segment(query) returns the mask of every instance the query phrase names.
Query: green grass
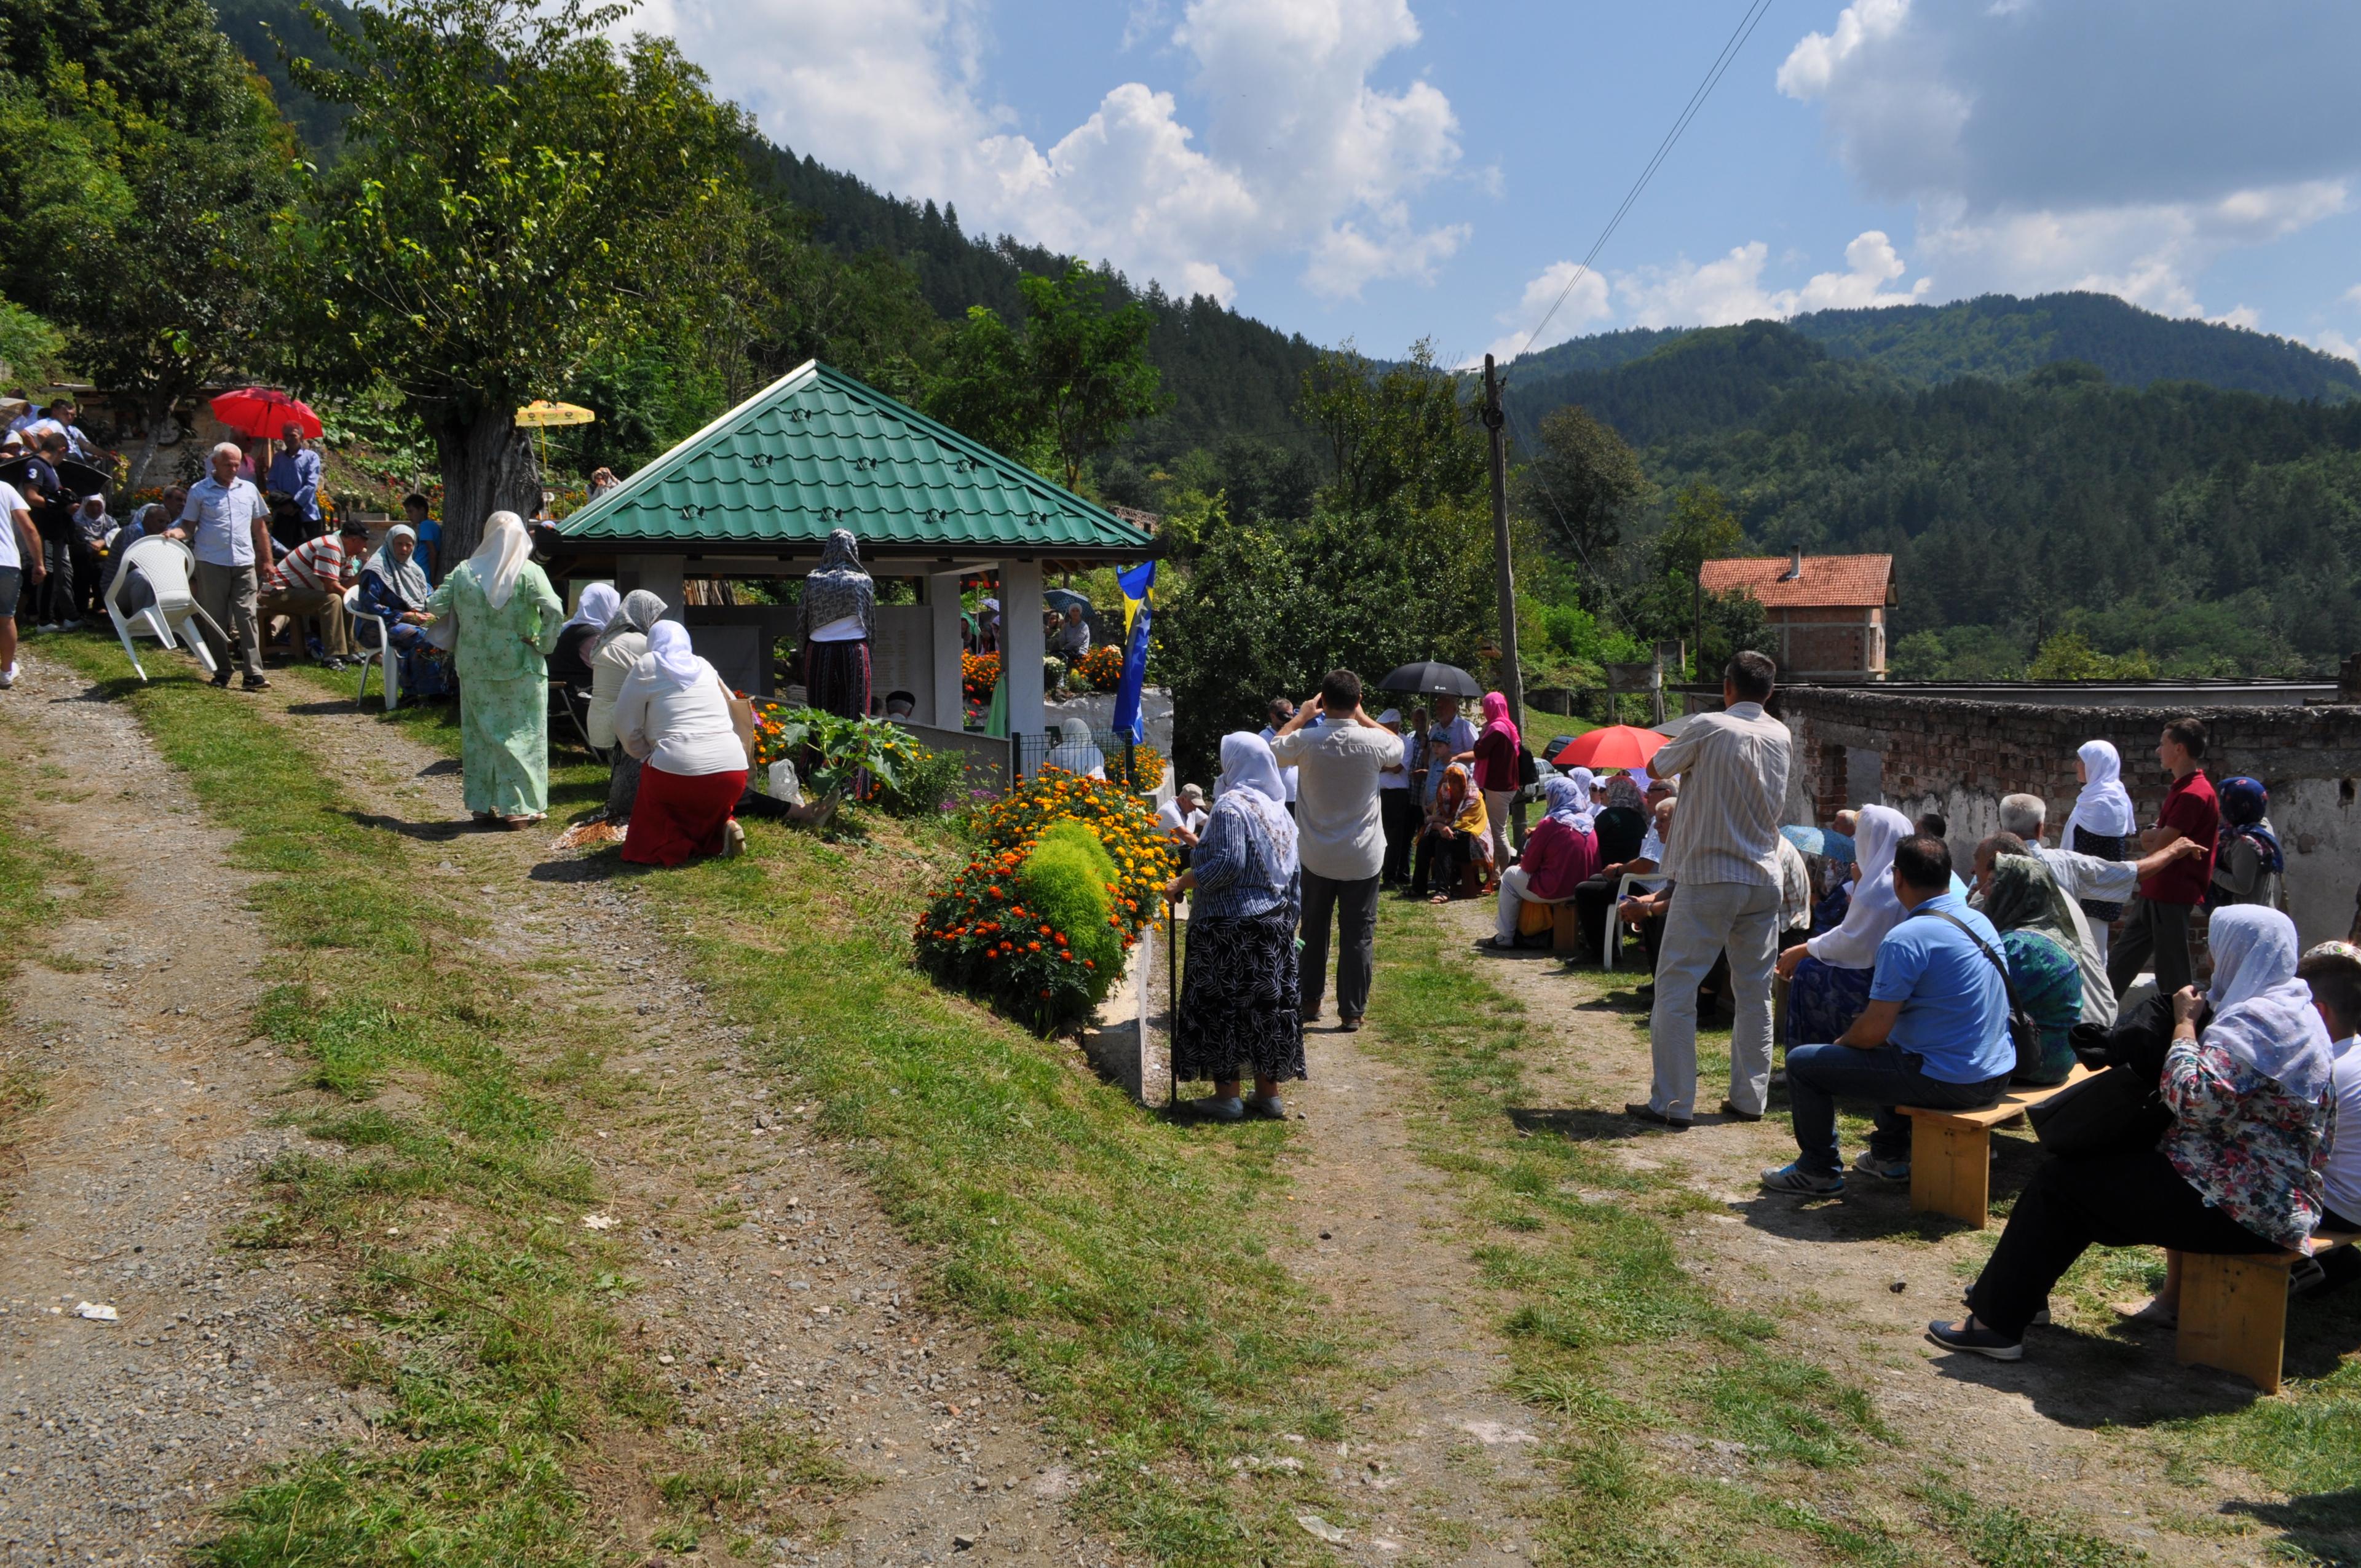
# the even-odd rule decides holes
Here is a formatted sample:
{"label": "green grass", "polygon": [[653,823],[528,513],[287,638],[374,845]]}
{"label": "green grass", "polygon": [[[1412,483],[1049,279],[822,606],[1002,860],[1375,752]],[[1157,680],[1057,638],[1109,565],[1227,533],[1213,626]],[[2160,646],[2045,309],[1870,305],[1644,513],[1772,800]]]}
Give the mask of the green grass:
{"label": "green grass", "polygon": [[[686,946],[697,978],[799,1098],[818,1102],[818,1129],[879,1194],[895,1222],[931,1262],[931,1300],[988,1329],[999,1359],[1037,1398],[1036,1411],[1074,1453],[1083,1483],[1076,1507],[1158,1562],[1213,1564],[1316,1561],[1323,1550],[1292,1521],[1295,1511],[1336,1508],[1324,1483],[1311,1475],[1234,1472],[1232,1458],[1268,1453],[1284,1431],[1323,1440],[1347,1436],[1336,1393],[1353,1348],[1268,1251],[1287,1190],[1284,1127],[1194,1128],[1161,1122],[1081,1069],[1071,1045],[1040,1039],[930,985],[912,966],[909,927],[934,884],[964,860],[944,826],[856,817],[839,843],[752,821],[747,859],[697,862],[634,884],[644,906]],[[419,742],[455,752],[457,734],[444,708],[396,719]],[[603,795],[603,776],[561,769],[553,773],[553,821],[566,816],[568,778],[581,804]]]}
{"label": "green grass", "polygon": [[[409,840],[365,825],[292,731],[251,710],[247,701],[182,676],[137,685],[116,650],[91,640],[57,638],[44,645],[127,701],[210,816],[234,831],[233,861],[259,875],[251,891],[271,955],[256,1026],[300,1065],[287,1113],[342,1152],[285,1155],[264,1172],[264,1202],[230,1227],[234,1242],[250,1247],[302,1246],[335,1255],[347,1268],[328,1353],[351,1382],[382,1390],[391,1442],[302,1455],[226,1507],[225,1531],[193,1554],[214,1566],[394,1563],[585,1564],[601,1561],[608,1535],[569,1470],[605,1432],[663,1423],[668,1409],[625,1346],[598,1281],[623,1266],[619,1247],[540,1219],[595,1202],[598,1184],[567,1136],[567,1108],[503,1045],[546,1034],[503,978],[469,962],[460,944],[478,928],[471,916],[434,893]],[[401,1113],[370,1103],[385,1084],[407,1090]]]}

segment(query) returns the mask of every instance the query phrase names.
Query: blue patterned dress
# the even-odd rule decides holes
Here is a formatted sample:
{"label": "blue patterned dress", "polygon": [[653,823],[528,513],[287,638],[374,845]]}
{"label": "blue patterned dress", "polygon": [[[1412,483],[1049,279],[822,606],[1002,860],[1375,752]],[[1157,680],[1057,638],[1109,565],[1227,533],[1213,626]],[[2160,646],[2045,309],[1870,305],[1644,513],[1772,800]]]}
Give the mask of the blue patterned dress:
{"label": "blue patterned dress", "polygon": [[1191,861],[1197,891],[1191,896],[1184,972],[1174,1032],[1172,1066],[1182,1080],[1227,1080],[1250,1077],[1279,1080],[1307,1077],[1300,1014],[1295,934],[1300,912],[1300,875],[1244,802],[1228,794],[1215,803]]}

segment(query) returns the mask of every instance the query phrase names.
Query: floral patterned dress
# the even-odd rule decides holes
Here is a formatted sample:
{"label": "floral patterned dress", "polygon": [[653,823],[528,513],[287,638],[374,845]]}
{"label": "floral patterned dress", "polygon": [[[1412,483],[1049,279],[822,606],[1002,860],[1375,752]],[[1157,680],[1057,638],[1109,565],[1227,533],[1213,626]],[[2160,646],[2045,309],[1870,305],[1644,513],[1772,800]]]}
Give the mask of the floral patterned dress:
{"label": "floral patterned dress", "polygon": [[2176,1121],[2160,1146],[2176,1170],[2204,1200],[2248,1230],[2284,1247],[2299,1248],[2320,1222],[2329,1098],[2307,1102],[2290,1097],[2273,1080],[2202,1040],[2176,1040],[2166,1056],[2161,1090]]}

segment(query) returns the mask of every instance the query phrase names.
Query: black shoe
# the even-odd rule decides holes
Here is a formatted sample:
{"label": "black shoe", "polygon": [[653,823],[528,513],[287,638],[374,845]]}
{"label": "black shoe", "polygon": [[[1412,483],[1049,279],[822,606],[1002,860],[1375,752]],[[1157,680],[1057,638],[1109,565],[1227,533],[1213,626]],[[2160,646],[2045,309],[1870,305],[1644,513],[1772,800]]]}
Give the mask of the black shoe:
{"label": "black shoe", "polygon": [[1747,1113],[1738,1108],[1731,1101],[1725,1099],[1720,1102],[1719,1109],[1720,1113],[1737,1121],[1747,1123],[1760,1123],[1765,1118],[1762,1113]]}
{"label": "black shoe", "polygon": [[211,677],[210,684],[216,688],[226,689],[230,684],[231,676],[229,670],[223,669]]}
{"label": "black shoe", "polygon": [[1359,1031],[1364,1026],[1361,1015],[1340,1015],[1339,1025],[1339,1032],[1351,1033]]}
{"label": "black shoe", "polygon": [[242,689],[250,692],[262,691],[271,689],[271,684],[267,678],[255,675],[248,675],[243,678]]}
{"label": "black shoe", "polygon": [[1633,1119],[1679,1131],[1688,1130],[1692,1124],[1691,1120],[1676,1119],[1656,1110],[1646,1102],[1627,1102],[1624,1108],[1625,1113]]}
{"label": "black shoe", "polygon": [[1927,1329],[1928,1338],[1944,1348],[1957,1352],[1978,1354],[2001,1362],[2017,1362],[2023,1359],[2022,1341],[2006,1339],[1993,1330],[1981,1326],[1971,1329],[1965,1327],[1966,1319],[1954,1323],[1930,1322]]}

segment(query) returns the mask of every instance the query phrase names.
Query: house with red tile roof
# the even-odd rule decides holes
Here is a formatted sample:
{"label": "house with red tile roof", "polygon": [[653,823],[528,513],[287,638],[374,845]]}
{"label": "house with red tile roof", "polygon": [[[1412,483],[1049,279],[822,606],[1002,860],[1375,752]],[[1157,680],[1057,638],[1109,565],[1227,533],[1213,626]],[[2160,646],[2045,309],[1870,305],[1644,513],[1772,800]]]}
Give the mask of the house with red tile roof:
{"label": "house with red tile roof", "polygon": [[1886,678],[1886,615],[1896,601],[1891,554],[1808,555],[1797,552],[1788,556],[1709,559],[1700,565],[1699,585],[1706,593],[1719,594],[1743,589],[1763,604],[1778,641],[1775,651],[1782,682],[1871,682]]}

